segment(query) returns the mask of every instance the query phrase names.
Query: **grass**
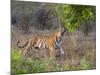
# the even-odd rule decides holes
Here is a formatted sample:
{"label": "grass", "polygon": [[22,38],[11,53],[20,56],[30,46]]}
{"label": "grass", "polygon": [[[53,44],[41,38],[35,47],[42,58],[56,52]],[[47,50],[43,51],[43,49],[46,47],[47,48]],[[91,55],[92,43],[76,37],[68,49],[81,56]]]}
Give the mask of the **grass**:
{"label": "grass", "polygon": [[73,70],[77,70],[86,69],[84,70],[92,69],[93,68],[91,64],[84,59],[80,60],[80,65],[77,66],[73,65],[69,65],[65,64],[61,65],[62,64],[56,64],[52,65],[51,62],[51,60],[50,59],[46,59],[40,58],[42,59],[36,59],[34,60],[30,58],[26,58],[22,57],[23,56],[19,53],[20,52],[15,49],[12,49],[12,54],[11,63],[12,61],[11,68],[11,73],[12,75],[19,74],[31,73],[35,73],[39,72],[37,73],[44,72],[59,71],[64,71]]}
{"label": "grass", "polygon": [[[16,41],[20,39],[18,36],[22,36],[20,37],[24,39],[22,40],[25,41],[27,40],[23,40],[26,39],[26,35],[23,34],[23,35],[18,34],[19,35],[11,38],[15,38],[16,39],[12,40],[12,50],[10,51],[12,51],[11,55],[12,53],[11,60],[11,71],[12,75],[19,74],[32,73],[49,72],[54,71],[52,72],[57,71],[55,72],[62,71],[67,71],[84,70],[88,70],[95,69],[96,67],[96,48],[95,37],[94,33],[90,36],[82,36],[84,39],[82,40],[81,36],[83,34],[77,34],[79,33],[75,34],[74,33],[71,35],[66,35],[64,38],[64,42],[62,46],[64,50],[65,54],[62,58],[61,56],[60,64],[53,64],[52,66],[50,58],[48,56],[48,50],[45,51],[45,52],[42,50],[37,50],[36,52],[34,48],[33,50],[29,52],[29,54],[27,58],[23,57],[21,53],[18,51],[25,51],[21,49],[22,50],[16,50],[19,48],[16,48]],[[12,33],[13,36],[16,35],[16,34]],[[27,36],[29,36],[28,34]],[[74,38],[71,38],[72,37]]]}
{"label": "grass", "polygon": [[80,63],[81,69],[88,70],[88,69],[92,69],[92,64],[91,64],[87,61],[84,59],[82,59]]}
{"label": "grass", "polygon": [[45,72],[50,71],[49,68],[51,61],[50,59],[47,60],[43,59],[39,59],[35,60],[37,59],[33,60],[30,58],[26,58],[22,57],[22,55],[15,49],[12,50],[12,54],[11,63],[12,61],[11,69],[11,73],[14,74],[18,74],[31,73],[41,72]]}

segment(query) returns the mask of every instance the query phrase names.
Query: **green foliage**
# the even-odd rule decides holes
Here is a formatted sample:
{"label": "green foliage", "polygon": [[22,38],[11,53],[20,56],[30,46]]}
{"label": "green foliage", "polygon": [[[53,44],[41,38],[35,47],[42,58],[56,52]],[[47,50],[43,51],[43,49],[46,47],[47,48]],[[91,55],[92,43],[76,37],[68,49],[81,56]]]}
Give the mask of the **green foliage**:
{"label": "green foliage", "polygon": [[68,65],[66,64],[61,67],[63,67],[63,71],[66,70],[64,71],[69,70],[89,70],[93,68],[93,65],[84,59],[82,59],[81,61],[80,59],[80,64],[78,65]]}
{"label": "green foliage", "polygon": [[[55,27],[53,28],[57,28],[54,26],[59,25],[58,22],[59,21],[56,21],[57,18],[60,19],[61,25],[63,25],[70,31],[74,31],[78,28],[84,23],[85,24],[87,22],[92,21],[90,22],[95,22],[96,12],[96,8],[95,6],[79,5],[75,5],[61,4],[41,3],[37,2],[31,3],[33,2],[27,2],[19,1],[11,0],[12,4],[11,2],[11,7],[12,11],[11,9],[12,15],[11,13],[12,18],[15,18],[12,21],[12,22],[16,20],[16,24],[19,23],[17,24],[21,26],[21,24],[23,29],[23,25],[25,26],[26,30],[23,31],[29,30],[27,28],[32,25],[32,26],[36,26],[38,28],[39,26],[39,29],[45,29],[45,28],[49,29]],[[25,16],[27,20],[24,20],[26,19],[22,17]],[[53,21],[54,19],[55,23]],[[56,8],[56,12],[55,10]]]}
{"label": "green foliage", "polygon": [[95,15],[96,17],[95,12],[96,11],[94,6],[89,6],[75,5],[60,5],[60,4],[56,6],[56,10],[60,19],[61,23],[62,24],[66,26],[68,30],[72,32],[73,31],[80,27],[81,24],[87,21],[95,21]]}
{"label": "green foliage", "polygon": [[91,69],[92,69],[92,65],[87,61],[84,59],[82,59],[80,63],[81,69],[86,69],[84,70],[88,69],[86,70]]}
{"label": "green foliage", "polygon": [[51,64],[51,60],[49,59],[37,59],[33,60],[30,58],[29,58],[21,57],[23,56],[19,53],[20,52],[15,49],[12,49],[12,53],[10,54],[12,54],[11,59],[12,64],[11,65],[11,72],[13,75],[18,74],[32,73],[43,72],[52,71],[52,67],[49,71],[49,64]]}
{"label": "green foliage", "polygon": [[12,53],[11,60],[12,64],[11,65],[11,72],[13,75],[18,74],[32,73],[43,72],[58,71],[59,72],[60,71],[77,70],[84,69],[84,70],[88,69],[92,69],[93,68],[91,64],[84,59],[80,60],[80,65],[73,65],[61,64],[63,65],[59,64],[53,64],[52,66],[51,61],[50,59],[44,59],[42,58],[33,60],[30,58],[29,58],[21,57],[23,56],[19,53],[20,52],[15,49],[12,49]]}
{"label": "green foliage", "polygon": [[11,73],[14,74],[26,73],[33,72],[31,71],[32,67],[29,66],[32,66],[32,63],[30,59],[27,59],[27,60],[23,58],[19,52],[17,50],[13,49],[12,52],[12,59],[11,57],[12,65],[11,66],[12,70],[11,68]]}

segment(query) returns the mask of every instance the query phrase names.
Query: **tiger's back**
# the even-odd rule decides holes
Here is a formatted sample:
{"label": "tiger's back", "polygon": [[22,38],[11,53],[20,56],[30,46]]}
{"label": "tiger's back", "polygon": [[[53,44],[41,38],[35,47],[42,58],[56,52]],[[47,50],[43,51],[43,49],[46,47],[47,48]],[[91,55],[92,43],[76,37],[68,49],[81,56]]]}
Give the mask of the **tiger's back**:
{"label": "tiger's back", "polygon": [[[64,32],[64,28],[61,32],[61,30],[53,32],[52,34],[44,36],[45,35],[33,35],[32,38],[27,41],[27,43],[22,46],[19,46],[19,42],[18,41],[17,45],[20,49],[21,47],[24,48],[25,47],[27,52],[26,53],[27,55],[29,51],[32,50],[32,46],[33,47],[37,49],[40,48],[41,49],[46,48],[44,49],[49,49],[50,51],[50,56],[54,59],[55,59],[56,53],[56,48],[57,46],[55,45],[59,45],[56,43],[58,43],[62,40],[60,40],[63,35],[62,35]],[[59,46],[59,48],[60,48],[60,47]]]}

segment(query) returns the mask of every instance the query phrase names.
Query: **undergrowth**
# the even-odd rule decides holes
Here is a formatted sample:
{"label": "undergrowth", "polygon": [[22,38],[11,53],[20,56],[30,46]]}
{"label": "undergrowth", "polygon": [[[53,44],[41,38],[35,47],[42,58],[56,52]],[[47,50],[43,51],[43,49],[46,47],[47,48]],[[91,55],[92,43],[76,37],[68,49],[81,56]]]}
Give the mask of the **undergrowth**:
{"label": "undergrowth", "polygon": [[73,70],[88,69],[92,69],[92,65],[84,59],[80,60],[80,65],[76,66],[64,64],[63,65],[59,64],[53,64],[52,66],[51,61],[48,57],[48,59],[43,59],[43,58],[32,60],[34,59],[29,58],[25,58],[20,54],[18,50],[14,49],[12,49],[12,53],[10,54],[12,54],[11,59],[11,74],[13,75],[18,74],[33,73],[45,72],[58,71],[64,71]]}

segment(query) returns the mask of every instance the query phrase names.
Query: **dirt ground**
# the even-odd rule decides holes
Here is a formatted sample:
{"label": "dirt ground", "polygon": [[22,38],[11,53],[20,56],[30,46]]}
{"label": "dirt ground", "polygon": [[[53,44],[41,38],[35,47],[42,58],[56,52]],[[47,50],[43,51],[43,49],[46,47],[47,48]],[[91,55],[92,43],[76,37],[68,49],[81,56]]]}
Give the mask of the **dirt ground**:
{"label": "dirt ground", "polygon": [[[96,67],[96,34],[95,32],[91,32],[87,35],[83,35],[85,34],[80,31],[76,31],[76,32],[69,33],[65,33],[64,37],[64,41],[62,45],[62,47],[64,50],[65,54],[59,57],[57,57],[57,63],[59,63],[63,65],[73,65],[75,66],[80,65],[81,60],[83,59],[87,60],[90,64],[92,64],[94,70]],[[41,31],[37,31],[38,32],[35,31],[34,30],[30,33],[26,34],[22,33],[22,31],[17,29],[17,28],[12,26],[11,30],[12,28],[11,35],[12,33],[11,38],[11,48],[14,48],[23,53],[25,51],[24,49],[20,49],[16,47],[16,43],[19,39],[23,45],[25,42],[26,41],[30,38],[31,38],[32,35],[37,34],[37,32],[39,33],[42,34],[40,33],[44,34],[48,34],[52,32],[51,30],[51,32],[47,30]],[[47,51],[50,51],[45,49],[43,50],[37,50],[33,48],[31,52],[30,50],[28,57],[35,59],[44,58],[44,60],[47,56],[48,58],[49,52]]]}

